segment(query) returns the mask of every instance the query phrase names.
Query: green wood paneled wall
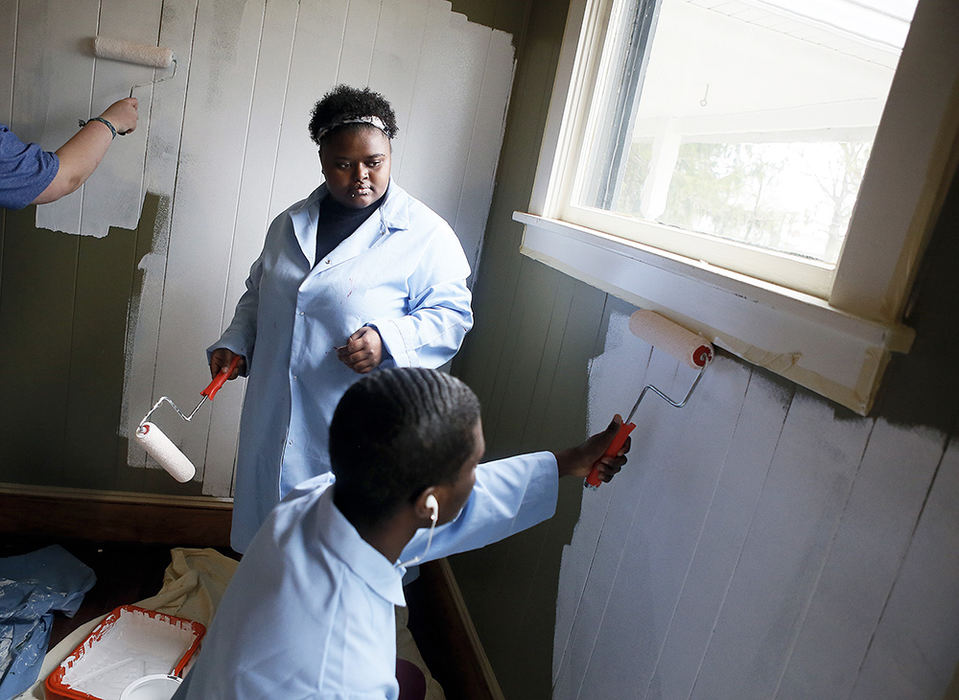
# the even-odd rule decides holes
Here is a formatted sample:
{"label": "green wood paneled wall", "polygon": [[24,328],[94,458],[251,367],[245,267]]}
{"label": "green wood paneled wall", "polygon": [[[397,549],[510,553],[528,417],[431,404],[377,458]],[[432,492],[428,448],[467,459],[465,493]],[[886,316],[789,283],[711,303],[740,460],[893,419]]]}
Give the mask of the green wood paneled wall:
{"label": "green wood paneled wall", "polygon": [[0,355],[5,359],[0,365],[0,481],[62,487],[191,495],[199,493],[199,484],[178,485],[162,471],[129,468],[126,464],[127,443],[119,434],[126,351],[125,340],[132,300],[139,297],[141,278],[137,263],[151,249],[160,202],[151,195],[145,201],[139,227],[134,231],[114,229],[104,238],[71,235],[35,228],[35,207],[3,212],[0,221]]}

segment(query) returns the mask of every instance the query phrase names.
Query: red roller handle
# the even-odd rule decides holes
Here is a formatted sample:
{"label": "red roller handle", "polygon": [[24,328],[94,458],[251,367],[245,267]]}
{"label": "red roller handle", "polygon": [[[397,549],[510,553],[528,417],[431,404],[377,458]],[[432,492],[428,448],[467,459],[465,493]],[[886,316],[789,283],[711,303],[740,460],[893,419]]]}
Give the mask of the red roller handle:
{"label": "red roller handle", "polygon": [[[612,457],[616,456],[624,444],[629,435],[636,426],[634,423],[622,423],[612,441],[603,456],[606,457]],[[595,489],[599,487],[602,482],[599,475],[599,460],[592,468],[590,473],[584,481],[584,487]]]}
{"label": "red roller handle", "polygon": [[242,357],[241,355],[235,355],[229,366],[227,371],[218,372],[209,385],[201,392],[201,396],[206,396],[211,402],[216,394],[237,367]]}

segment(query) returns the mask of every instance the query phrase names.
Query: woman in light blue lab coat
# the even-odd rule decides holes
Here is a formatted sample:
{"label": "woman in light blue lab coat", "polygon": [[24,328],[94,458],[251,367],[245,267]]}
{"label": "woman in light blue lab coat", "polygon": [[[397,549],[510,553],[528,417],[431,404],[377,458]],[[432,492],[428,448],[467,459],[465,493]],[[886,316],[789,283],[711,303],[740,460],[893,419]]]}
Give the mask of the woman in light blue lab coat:
{"label": "woman in light blue lab coat", "polygon": [[[315,106],[309,129],[317,145],[325,183],[275,218],[269,228],[262,253],[254,263],[230,326],[208,350],[211,372],[249,376],[239,434],[231,546],[242,553],[272,508],[298,483],[329,470],[328,426],[338,399],[361,375],[382,367],[438,367],[453,357],[472,324],[471,297],[465,281],[471,270],[456,235],[444,220],[390,179],[391,140],[398,131],[390,104],[377,93],[341,85],[325,95]],[[229,365],[239,355],[239,365],[230,372]]]}

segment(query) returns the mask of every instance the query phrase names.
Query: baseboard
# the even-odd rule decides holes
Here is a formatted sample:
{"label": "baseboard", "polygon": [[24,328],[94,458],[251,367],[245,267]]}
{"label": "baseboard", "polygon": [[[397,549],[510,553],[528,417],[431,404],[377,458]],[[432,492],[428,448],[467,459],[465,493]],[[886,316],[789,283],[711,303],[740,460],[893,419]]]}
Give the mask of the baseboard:
{"label": "baseboard", "polygon": [[232,499],[192,496],[174,496],[17,485],[0,483],[0,534],[27,537],[119,542],[157,543],[184,546],[228,546],[232,508]]}

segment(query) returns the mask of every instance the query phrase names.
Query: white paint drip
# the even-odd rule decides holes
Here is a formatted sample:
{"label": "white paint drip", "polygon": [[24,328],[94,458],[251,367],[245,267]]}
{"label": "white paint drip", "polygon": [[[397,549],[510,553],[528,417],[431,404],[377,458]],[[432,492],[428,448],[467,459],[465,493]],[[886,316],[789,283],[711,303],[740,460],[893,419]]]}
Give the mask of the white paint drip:
{"label": "white paint drip", "polygon": [[84,643],[82,653],[65,661],[67,669],[62,680],[63,685],[104,700],[118,700],[124,688],[145,675],[170,673],[195,640],[195,633],[187,628],[149,616],[141,612],[123,609],[115,622],[100,635],[88,638]]}
{"label": "white paint drip", "polygon": [[142,274],[142,282],[139,294],[130,299],[127,316],[127,326],[124,352],[125,360],[123,385],[124,389],[121,402],[121,418],[118,428],[119,437],[128,439],[127,465],[141,467],[159,468],[157,464],[147,462],[144,453],[132,438],[138,425],[136,411],[141,410],[141,406],[133,406],[137,410],[131,413],[131,401],[149,403],[152,399],[153,380],[159,301],[162,297],[163,281],[169,244],[170,224],[170,198],[163,196],[159,201],[150,251],[138,263],[137,268]]}

